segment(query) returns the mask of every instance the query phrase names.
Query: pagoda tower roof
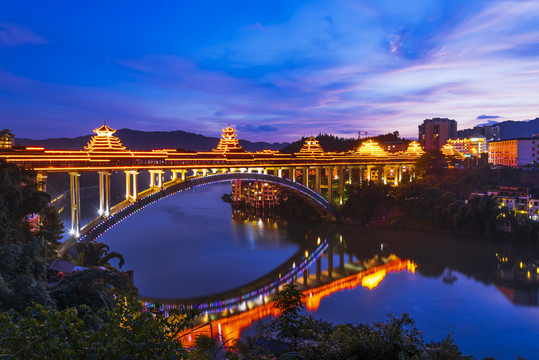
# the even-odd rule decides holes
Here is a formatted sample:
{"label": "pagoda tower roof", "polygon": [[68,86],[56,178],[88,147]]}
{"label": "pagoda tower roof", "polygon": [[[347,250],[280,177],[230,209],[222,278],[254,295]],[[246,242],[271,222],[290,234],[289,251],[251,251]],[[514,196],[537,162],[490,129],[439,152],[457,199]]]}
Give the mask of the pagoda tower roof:
{"label": "pagoda tower roof", "polygon": [[94,131],[97,135],[93,136],[90,140],[85,149],[91,152],[101,151],[105,152],[112,151],[116,152],[120,151],[123,152],[127,152],[126,147],[122,145],[120,139],[112,135],[117,131],[104,124],[100,127],[98,129],[94,129]]}
{"label": "pagoda tower roof", "polygon": [[424,150],[423,150],[418,142],[414,141],[412,141],[408,146],[406,152],[404,152],[408,155],[419,155],[417,156],[424,154]]}
{"label": "pagoda tower roof", "polygon": [[222,135],[217,147],[212,151],[217,152],[225,153],[232,152],[242,152],[246,151],[240,146],[236,133],[236,129],[230,127],[230,124],[228,127],[222,130]]}
{"label": "pagoda tower roof", "polygon": [[376,156],[388,156],[387,152],[383,150],[377,142],[375,142],[371,139],[368,140],[363,142],[360,147],[355,152],[361,155]]}
{"label": "pagoda tower roof", "polygon": [[311,136],[312,137],[307,138],[301,148],[299,152],[295,154],[302,156],[321,156],[325,154],[324,150],[321,146],[319,142],[316,138]]}

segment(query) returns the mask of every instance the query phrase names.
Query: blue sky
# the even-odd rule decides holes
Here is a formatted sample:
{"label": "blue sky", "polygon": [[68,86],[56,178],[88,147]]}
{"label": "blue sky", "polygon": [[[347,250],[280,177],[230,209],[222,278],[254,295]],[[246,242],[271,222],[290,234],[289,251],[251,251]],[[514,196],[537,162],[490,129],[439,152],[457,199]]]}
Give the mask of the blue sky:
{"label": "blue sky", "polygon": [[145,130],[185,130],[216,137],[228,123],[238,129],[238,137],[249,140],[290,141],[302,136],[327,132],[346,137],[357,136],[358,130],[375,134],[398,130],[405,137],[417,137],[417,125],[429,117],[447,117],[457,120],[460,129],[491,121],[532,119],[539,116],[539,1],[412,0],[333,1],[158,1],[58,1],[29,1],[5,1],[0,7],[0,128],[9,128],[19,137],[41,138],[84,135],[105,122],[112,127]]}

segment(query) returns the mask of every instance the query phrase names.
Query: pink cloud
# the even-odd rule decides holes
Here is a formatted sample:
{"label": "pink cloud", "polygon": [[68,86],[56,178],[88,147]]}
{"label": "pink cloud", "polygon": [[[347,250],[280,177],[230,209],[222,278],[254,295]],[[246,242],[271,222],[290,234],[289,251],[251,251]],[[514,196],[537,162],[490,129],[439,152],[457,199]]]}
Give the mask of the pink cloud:
{"label": "pink cloud", "polygon": [[30,29],[26,27],[14,24],[0,22],[0,45],[11,46],[20,46],[26,44],[43,44],[48,43],[46,39],[36,34]]}

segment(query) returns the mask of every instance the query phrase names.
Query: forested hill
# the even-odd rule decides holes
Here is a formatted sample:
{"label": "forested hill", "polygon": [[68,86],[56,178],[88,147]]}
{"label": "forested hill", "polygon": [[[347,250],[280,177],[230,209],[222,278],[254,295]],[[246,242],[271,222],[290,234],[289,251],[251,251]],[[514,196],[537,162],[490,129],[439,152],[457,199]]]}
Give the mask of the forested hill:
{"label": "forested hill", "polygon": [[[150,132],[127,129],[120,129],[114,135],[118,137],[126,148],[132,150],[145,150],[169,148],[170,149],[175,149],[179,148],[187,150],[202,151],[208,151],[216,147],[219,141],[218,137],[208,137],[198,134],[182,131],[154,131]],[[48,149],[58,149],[79,150],[83,149],[90,139],[92,135],[87,135],[74,138],[55,138],[39,140],[20,138],[15,138],[16,145],[37,146],[42,146]],[[279,150],[288,145],[290,143],[280,143],[252,142],[240,139],[241,146],[248,151],[257,151],[266,149],[275,150]]]}
{"label": "forested hill", "polygon": [[[409,142],[409,141],[399,137],[399,131],[394,131],[396,132],[361,139],[353,138],[343,138],[328,134],[320,134],[315,137],[317,139],[324,150],[329,152],[334,151],[347,151],[356,149],[362,142],[371,139],[379,143],[390,142],[397,142],[402,141]],[[308,137],[302,137],[301,139],[290,144],[282,149],[281,151],[287,153],[294,153],[299,151]]]}

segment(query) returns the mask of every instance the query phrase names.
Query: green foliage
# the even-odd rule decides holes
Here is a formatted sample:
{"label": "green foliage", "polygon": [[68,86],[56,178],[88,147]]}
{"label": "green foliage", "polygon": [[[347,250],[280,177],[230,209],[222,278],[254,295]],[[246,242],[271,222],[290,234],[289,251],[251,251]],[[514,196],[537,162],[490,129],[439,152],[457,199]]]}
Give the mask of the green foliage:
{"label": "green foliage", "polygon": [[89,268],[63,277],[50,291],[51,296],[55,301],[59,309],[64,309],[70,307],[75,307],[84,304],[89,306],[93,309],[99,309],[103,307],[110,309],[117,305],[119,300],[124,301],[127,299],[134,301],[137,299],[137,289],[130,284],[127,277],[119,272],[114,270],[104,270],[97,268]]}
{"label": "green foliage", "polygon": [[[45,283],[46,261],[49,256],[55,252],[60,230],[51,209],[47,207],[50,197],[45,193],[38,190],[34,180],[36,175],[31,172],[20,170],[17,166],[7,163],[0,163],[0,311],[5,311],[12,308],[21,310],[32,303],[37,303],[47,305],[53,304],[46,290]],[[40,226],[37,217],[40,213],[43,221]]]}
{"label": "green foliage", "polygon": [[378,184],[372,181],[371,181],[360,186],[355,185],[347,187],[348,200],[344,204],[339,210],[340,218],[350,218],[362,224],[366,224],[373,220],[382,213],[386,214],[392,206],[392,200],[389,196],[393,188],[389,185]]}
{"label": "green foliage", "polygon": [[187,357],[181,342],[174,340],[180,332],[186,329],[191,319],[178,321],[177,318],[166,318],[146,313],[141,313],[140,308],[119,306],[113,310],[103,309],[99,311],[93,311],[88,307],[69,308],[59,311],[39,305],[34,305],[19,313],[12,310],[6,313],[0,313],[0,356],[11,357],[19,359],[126,359],[153,358],[182,359]]}

